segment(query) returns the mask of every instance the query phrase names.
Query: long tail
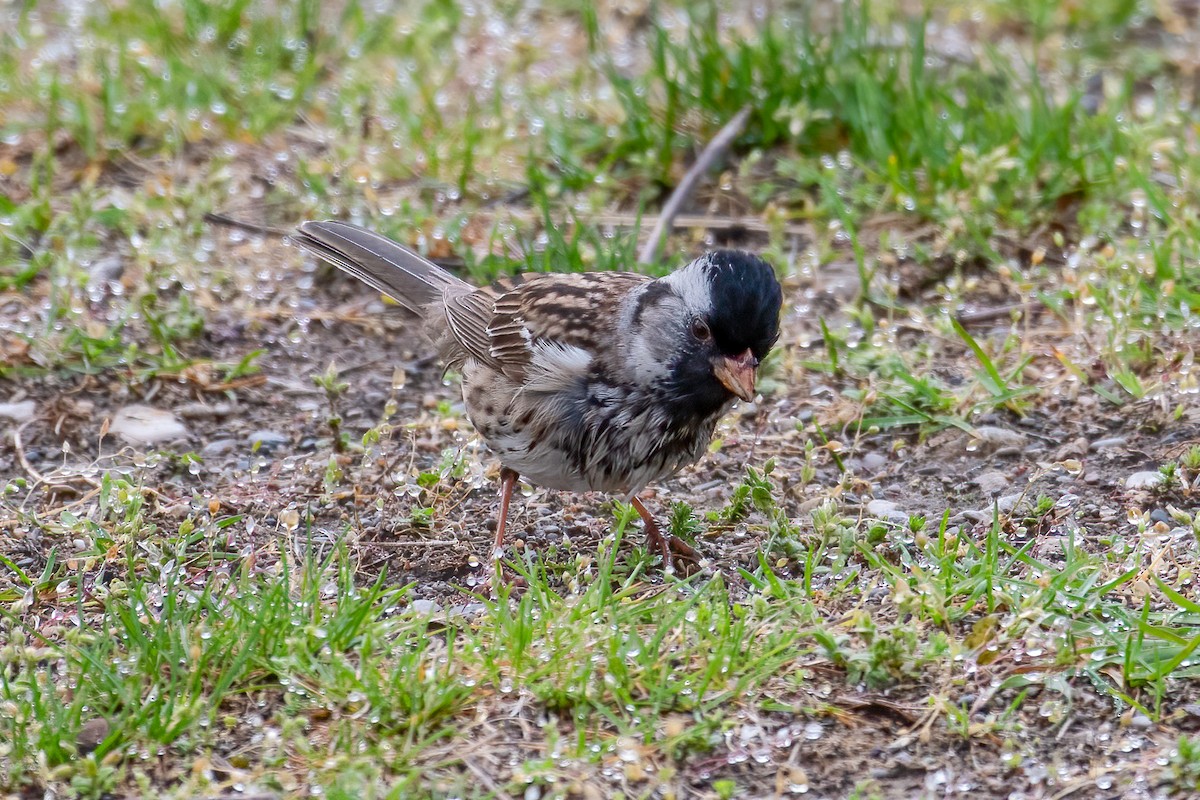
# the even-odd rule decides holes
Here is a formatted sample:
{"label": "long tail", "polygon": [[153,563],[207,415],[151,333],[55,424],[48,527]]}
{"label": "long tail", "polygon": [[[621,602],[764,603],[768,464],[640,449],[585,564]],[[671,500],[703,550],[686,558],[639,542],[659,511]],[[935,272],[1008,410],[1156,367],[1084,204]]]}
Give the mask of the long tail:
{"label": "long tail", "polygon": [[408,309],[421,314],[432,301],[442,299],[447,289],[470,291],[471,286],[398,243],[360,227],[335,221],[310,221],[302,224],[292,239],[303,248],[326,260],[380,292],[389,296]]}

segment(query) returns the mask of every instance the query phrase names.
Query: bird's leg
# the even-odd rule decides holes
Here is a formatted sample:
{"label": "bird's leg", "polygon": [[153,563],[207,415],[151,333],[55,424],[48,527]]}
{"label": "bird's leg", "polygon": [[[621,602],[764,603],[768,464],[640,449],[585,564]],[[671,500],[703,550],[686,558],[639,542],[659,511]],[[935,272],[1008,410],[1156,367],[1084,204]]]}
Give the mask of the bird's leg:
{"label": "bird's leg", "polygon": [[525,580],[519,576],[510,577],[505,573],[501,561],[511,497],[519,476],[518,472],[503,466],[500,473],[501,485],[500,506],[492,556],[492,576],[486,580],[484,586],[490,586],[493,579],[514,588],[520,588],[525,586]]}
{"label": "bird's leg", "polygon": [[675,556],[680,557],[693,565],[698,565],[700,561],[699,553],[680,537],[673,535],[664,536],[656,520],[639,498],[635,497],[630,501],[643,520],[646,530],[648,545],[658,549],[663,556],[663,570],[673,570]]}
{"label": "bird's leg", "polygon": [[695,549],[675,535],[664,536],[656,520],[637,496],[631,498],[631,503],[643,520],[646,532],[647,541],[650,546],[658,549],[662,557],[664,571],[674,571],[674,554],[678,554],[685,559],[694,563],[699,563],[699,556]]}
{"label": "bird's leg", "polygon": [[637,496],[631,498],[631,503],[643,520],[648,545],[658,549],[661,554],[663,562],[663,571],[674,571],[673,558],[670,547],[653,516]]}
{"label": "bird's leg", "polygon": [[507,525],[507,520],[511,498],[516,482],[519,477],[518,473],[506,467],[502,467],[500,472],[501,486],[500,508],[494,544],[493,559],[498,560],[501,554]]}

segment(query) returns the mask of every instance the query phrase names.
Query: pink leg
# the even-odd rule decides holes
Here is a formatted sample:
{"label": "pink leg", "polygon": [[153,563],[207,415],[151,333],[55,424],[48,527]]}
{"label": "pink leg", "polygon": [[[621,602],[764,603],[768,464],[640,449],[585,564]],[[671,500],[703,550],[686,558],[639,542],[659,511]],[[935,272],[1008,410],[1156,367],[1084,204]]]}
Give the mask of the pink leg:
{"label": "pink leg", "polygon": [[501,481],[501,491],[499,515],[495,537],[493,559],[498,558],[503,546],[511,498],[516,482],[519,477],[518,473],[506,467],[502,467],[500,475]]}
{"label": "pink leg", "polygon": [[670,547],[666,539],[662,534],[656,520],[639,498],[633,497],[630,502],[643,519],[648,547],[657,548],[662,557],[664,571],[674,571],[673,558]]}
{"label": "pink leg", "polygon": [[663,571],[674,571],[674,555],[677,554],[686,560],[699,564],[699,556],[695,549],[690,546],[676,535],[664,536],[656,520],[639,498],[633,497],[630,502],[643,520],[646,532],[648,546],[657,549],[663,558]]}

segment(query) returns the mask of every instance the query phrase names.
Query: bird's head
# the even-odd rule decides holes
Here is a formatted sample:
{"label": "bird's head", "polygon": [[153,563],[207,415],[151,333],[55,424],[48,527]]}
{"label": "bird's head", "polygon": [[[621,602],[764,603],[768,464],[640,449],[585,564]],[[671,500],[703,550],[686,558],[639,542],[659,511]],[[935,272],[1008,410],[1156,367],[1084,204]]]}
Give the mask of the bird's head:
{"label": "bird's head", "polygon": [[757,256],[740,251],[720,250],[708,253],[663,278],[648,284],[637,298],[632,317],[631,361],[639,379],[657,382],[665,389],[668,401],[680,411],[708,417],[736,397],[749,402],[754,398],[758,366],[778,339],[782,291],[772,267]]}

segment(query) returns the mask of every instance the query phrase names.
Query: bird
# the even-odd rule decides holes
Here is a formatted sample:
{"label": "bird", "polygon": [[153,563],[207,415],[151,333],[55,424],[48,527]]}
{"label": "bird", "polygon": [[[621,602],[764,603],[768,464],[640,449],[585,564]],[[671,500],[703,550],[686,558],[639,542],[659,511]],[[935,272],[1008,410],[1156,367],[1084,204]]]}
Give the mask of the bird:
{"label": "bird", "polygon": [[632,505],[644,522],[647,546],[660,552],[664,571],[674,571],[674,552],[695,562],[696,551],[675,536],[666,537],[638,495],[647,487],[698,461],[709,448],[717,422],[738,401],[754,401],[758,368],[778,339],[783,292],[773,267],[757,255],[738,250],[711,250],[657,280],[637,272],[524,273],[479,288],[443,269],[404,246],[370,230],[340,221],[307,221],[292,236],[293,241],[415,313],[447,369],[459,372],[468,420],[500,462],[500,501],[493,553],[497,561],[501,557],[512,494],[518,480],[556,491],[613,493]]}

